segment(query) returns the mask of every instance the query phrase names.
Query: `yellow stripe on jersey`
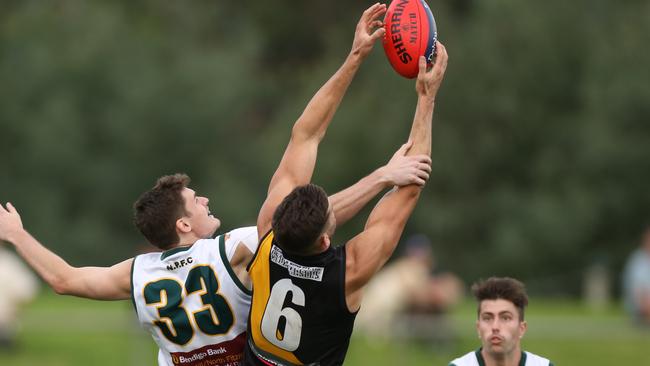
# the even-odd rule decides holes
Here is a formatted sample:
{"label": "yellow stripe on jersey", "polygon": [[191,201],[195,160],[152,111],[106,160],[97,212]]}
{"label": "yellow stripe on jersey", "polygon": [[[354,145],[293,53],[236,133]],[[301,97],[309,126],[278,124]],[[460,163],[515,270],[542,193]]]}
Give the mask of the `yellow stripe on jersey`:
{"label": "yellow stripe on jersey", "polygon": [[250,326],[252,338],[255,346],[264,351],[298,365],[303,365],[294,354],[278,347],[270,343],[262,334],[261,327],[263,318],[270,296],[270,253],[274,236],[272,231],[260,242],[258,252],[249,269],[249,274],[253,283],[253,293],[250,317]]}

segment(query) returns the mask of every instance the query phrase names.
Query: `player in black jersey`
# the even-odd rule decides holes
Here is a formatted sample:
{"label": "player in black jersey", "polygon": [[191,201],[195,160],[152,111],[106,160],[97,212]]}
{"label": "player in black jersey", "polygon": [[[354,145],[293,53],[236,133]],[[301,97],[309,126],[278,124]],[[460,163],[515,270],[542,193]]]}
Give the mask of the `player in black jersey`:
{"label": "player in black jersey", "polygon": [[[341,100],[361,63],[371,51],[374,43],[385,34],[378,19],[386,12],[386,5],[377,3],[364,12],[357,26],[351,52],[343,64],[315,95],[293,127],[291,138],[283,157],[270,183],[268,196],[259,213],[257,227],[261,242],[248,270],[253,282],[253,295],[244,360],[244,365],[339,365],[343,363],[347,350],[355,316],[360,306],[363,287],[388,259],[394,250],[406,223],[419,197],[422,185],[415,184],[392,188],[372,211],[362,232],[342,246],[336,248],[329,243],[341,211],[345,211],[336,200],[328,200],[327,194],[319,187],[310,183],[317,155],[318,146]],[[435,99],[447,65],[447,55],[444,45],[437,43],[438,54],[434,66],[429,69],[423,56],[419,61],[419,73],[416,84],[417,106],[408,142],[405,146],[409,155],[424,156],[418,164],[427,165],[431,150],[431,128]]]}

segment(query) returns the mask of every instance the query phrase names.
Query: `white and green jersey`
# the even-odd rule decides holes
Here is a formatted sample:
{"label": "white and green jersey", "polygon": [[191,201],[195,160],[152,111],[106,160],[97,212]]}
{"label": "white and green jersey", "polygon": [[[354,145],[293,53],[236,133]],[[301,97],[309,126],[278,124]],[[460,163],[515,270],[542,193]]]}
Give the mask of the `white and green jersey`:
{"label": "white and green jersey", "polygon": [[152,336],[159,347],[158,363],[162,366],[180,365],[187,366],[205,365],[226,366],[236,366],[240,363],[246,338],[246,329],[252,293],[240,282],[230,265],[229,261],[239,244],[243,242],[254,254],[257,248],[257,229],[253,226],[234,230],[227,234],[211,239],[198,240],[191,246],[175,248],[164,252],[142,254],[134,258],[132,270],[132,297],[139,321]]}
{"label": "white and green jersey", "polygon": [[[449,366],[485,366],[486,364],[481,354],[481,349],[468,353],[461,357],[456,359],[449,363]],[[518,366],[553,366],[553,363],[547,359],[526,351],[522,351],[521,358]]]}

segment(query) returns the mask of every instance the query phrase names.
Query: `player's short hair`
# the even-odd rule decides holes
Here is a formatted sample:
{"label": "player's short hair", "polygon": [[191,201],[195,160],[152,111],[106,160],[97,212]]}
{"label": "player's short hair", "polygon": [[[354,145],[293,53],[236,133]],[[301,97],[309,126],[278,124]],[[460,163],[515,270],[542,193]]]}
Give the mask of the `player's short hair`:
{"label": "player's short hair", "polygon": [[311,247],[323,232],[328,219],[328,211],[329,203],[327,193],[320,187],[313,184],[306,184],[308,185],[298,186],[288,195],[284,199],[276,209],[273,216],[272,223],[272,227],[277,244],[283,249],[291,253],[302,254],[308,254]]}
{"label": "player's short hair", "polygon": [[159,248],[164,250],[169,248],[181,240],[176,231],[176,221],[183,216],[187,215],[185,208],[185,201],[181,194],[182,190],[189,185],[190,179],[186,174],[177,173],[177,174],[164,176],[158,179],[154,187],[143,193],[133,205],[134,213],[134,224],[150,243]]}
{"label": "player's short hair", "polygon": [[491,277],[486,280],[482,280],[472,285],[471,291],[478,302],[478,308],[477,312],[480,317],[481,303],[484,300],[493,300],[502,299],[512,302],[518,310],[519,314],[519,320],[524,321],[524,312],[525,308],[528,304],[528,297],[523,283],[515,279],[507,277]]}

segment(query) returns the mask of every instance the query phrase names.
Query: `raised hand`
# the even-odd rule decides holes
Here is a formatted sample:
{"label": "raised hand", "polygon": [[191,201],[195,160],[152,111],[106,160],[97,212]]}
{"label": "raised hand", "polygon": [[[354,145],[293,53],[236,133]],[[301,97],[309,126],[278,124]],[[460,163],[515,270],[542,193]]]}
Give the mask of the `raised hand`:
{"label": "raised hand", "polygon": [[382,169],[382,173],[385,179],[393,185],[401,186],[415,184],[422,187],[428,179],[431,171],[431,158],[425,154],[406,156],[406,154],[413,143],[410,141],[401,146],[394,154],[390,160]]}
{"label": "raised hand", "polygon": [[359,55],[363,59],[370,53],[376,41],[384,36],[385,30],[383,27],[383,21],[378,18],[382,17],[385,14],[387,9],[386,4],[376,3],[364,11],[356,27],[351,53]]}
{"label": "raised hand", "polygon": [[419,96],[426,97],[429,101],[434,101],[437,93],[441,84],[446,70],[448,59],[448,55],[445,46],[438,41],[436,46],[437,54],[435,62],[431,68],[427,71],[427,64],[425,59],[422,55],[419,60],[419,72],[416,84],[416,90]]}
{"label": "raised hand", "polygon": [[6,203],[6,209],[0,203],[0,241],[4,241],[13,242],[13,237],[19,232],[23,230],[23,225],[19,214],[11,203]]}

